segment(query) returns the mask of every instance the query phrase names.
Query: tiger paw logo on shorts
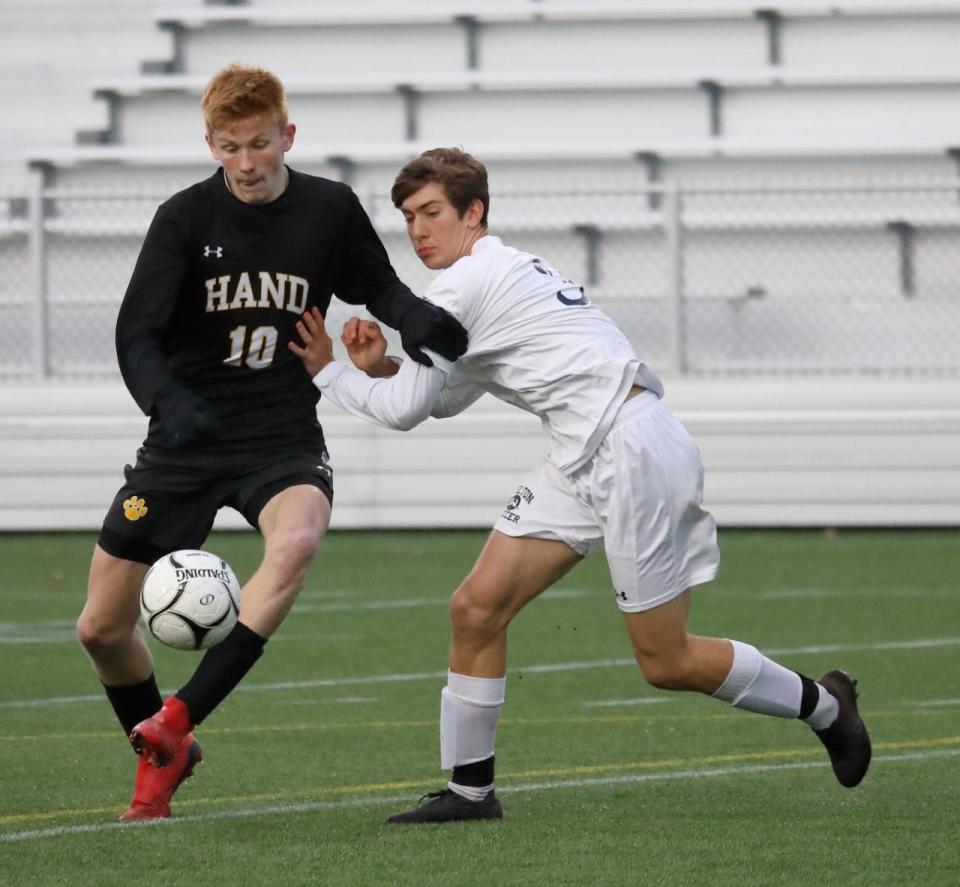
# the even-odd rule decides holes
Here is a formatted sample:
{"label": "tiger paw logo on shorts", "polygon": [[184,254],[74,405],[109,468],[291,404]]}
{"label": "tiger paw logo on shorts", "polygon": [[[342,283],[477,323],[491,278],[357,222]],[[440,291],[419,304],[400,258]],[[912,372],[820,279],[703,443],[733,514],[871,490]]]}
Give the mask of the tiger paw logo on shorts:
{"label": "tiger paw logo on shorts", "polygon": [[131,521],[136,521],[143,517],[148,513],[148,509],[143,498],[134,496],[127,499],[123,502],[124,516]]}

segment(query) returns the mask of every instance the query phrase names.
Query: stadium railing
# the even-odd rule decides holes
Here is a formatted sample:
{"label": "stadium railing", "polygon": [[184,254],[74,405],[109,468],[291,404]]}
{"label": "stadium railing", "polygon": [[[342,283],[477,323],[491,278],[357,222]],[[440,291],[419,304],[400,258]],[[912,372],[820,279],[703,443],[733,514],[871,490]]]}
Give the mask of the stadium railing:
{"label": "stadium railing", "polygon": [[[466,147],[477,156],[495,161],[588,160],[645,162],[650,159],[729,157],[758,158],[778,157],[790,159],[825,157],[954,157],[960,150],[960,136],[953,140],[906,135],[885,139],[810,137],[806,139],[734,139],[722,137],[646,140],[572,138],[559,142],[553,139],[492,139],[476,140]],[[30,165],[41,169],[109,162],[127,164],[210,165],[209,153],[203,143],[196,140],[189,143],[158,145],[131,145],[125,144],[36,147],[25,150],[23,157]],[[356,163],[400,162],[436,145],[434,141],[313,141],[302,139],[295,144],[296,158],[302,163],[324,163],[342,161]]]}
{"label": "stadium railing", "polygon": [[[588,287],[644,352],[673,372],[705,375],[716,373],[959,372],[960,364],[954,338],[960,335],[960,300],[957,296],[956,240],[960,227],[957,181],[814,183],[607,185],[567,177],[547,186],[498,189],[491,211],[492,231],[544,257],[563,256],[564,271]],[[13,377],[62,378],[115,375],[111,341],[112,318],[154,209],[171,191],[154,186],[139,189],[51,186],[36,174],[32,190],[0,193],[0,236],[9,268],[0,287],[0,373]],[[402,278],[420,290],[430,278],[410,252],[403,226],[384,189],[360,192]]]}
{"label": "stadium railing", "polygon": [[[631,20],[755,18],[760,6],[749,0],[678,0],[638,4],[635,0],[452,0],[425,0],[365,0],[361,2],[331,2],[310,5],[278,2],[248,2],[235,2],[175,6],[158,9],[155,14],[156,21],[181,22],[193,26],[226,21],[337,24],[376,22],[424,22],[455,21],[466,14],[488,21],[546,20],[587,21],[600,19]],[[960,4],[955,0],[837,0],[782,0],[761,7],[783,16],[808,17],[835,17],[850,16],[873,17],[932,16],[959,12]]]}

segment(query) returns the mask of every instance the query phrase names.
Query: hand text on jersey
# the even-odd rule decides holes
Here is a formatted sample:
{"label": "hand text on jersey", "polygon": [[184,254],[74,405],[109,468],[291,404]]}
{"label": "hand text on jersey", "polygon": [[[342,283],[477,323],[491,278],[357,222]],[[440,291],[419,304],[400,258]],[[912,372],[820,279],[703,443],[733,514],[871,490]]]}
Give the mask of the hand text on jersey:
{"label": "hand text on jersey", "polygon": [[286,310],[298,315],[305,311],[307,305],[309,282],[304,278],[288,274],[258,271],[259,286],[257,291],[248,272],[243,272],[238,275],[226,275],[207,279],[205,283],[207,295],[206,313],[253,308],[273,308]]}

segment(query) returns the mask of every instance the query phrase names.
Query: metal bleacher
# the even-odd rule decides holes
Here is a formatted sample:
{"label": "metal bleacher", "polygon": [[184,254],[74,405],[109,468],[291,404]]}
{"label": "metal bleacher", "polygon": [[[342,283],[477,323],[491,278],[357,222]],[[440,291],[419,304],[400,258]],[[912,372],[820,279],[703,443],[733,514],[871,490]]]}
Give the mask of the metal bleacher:
{"label": "metal bleacher", "polygon": [[[600,233],[611,264],[637,249],[636,242],[616,243],[616,232],[663,229],[662,190],[673,183],[707,186],[745,180],[795,183],[874,178],[955,181],[960,157],[960,130],[954,110],[960,103],[960,3],[867,0],[827,3],[798,0],[767,6],[728,0],[640,3],[623,0],[367,0],[294,5],[266,0],[156,8],[151,21],[167,38],[167,56],[142,59],[142,73],[90,77],[86,88],[103,106],[103,126],[78,130],[76,144],[29,145],[23,155],[57,202],[45,223],[49,233],[86,239],[86,254],[133,249],[161,195],[209,174],[214,165],[203,141],[198,98],[211,73],[233,60],[264,65],[282,75],[299,133],[288,161],[299,169],[348,181],[357,190],[395,256],[405,254],[399,220],[384,196],[400,163],[436,144],[461,144],[488,163],[497,194],[493,215],[499,230],[525,232],[528,244],[548,236],[581,261],[572,269],[593,282]],[[755,206],[750,195],[709,207],[690,203],[685,220],[691,231],[789,231],[816,240],[820,228],[866,232],[872,246],[900,241],[901,264],[908,263],[911,231],[956,227],[958,204],[945,189],[934,201],[919,191],[911,207],[871,197],[869,205]],[[112,212],[92,213],[84,189],[143,190],[142,200],[124,192]],[[739,279],[715,289],[737,293],[757,288]],[[7,231],[25,229],[28,220],[9,211]],[[420,271],[400,257],[396,263],[418,283]],[[537,192],[536,208],[524,195]],[[884,291],[899,292],[893,279]]]}
{"label": "metal bleacher", "polygon": [[157,9],[153,21],[170,37],[170,58],[146,61],[141,76],[93,77],[86,85],[105,108],[105,125],[84,129],[76,146],[31,146],[24,155],[32,165],[76,184],[101,180],[105,163],[115,180],[133,168],[138,176],[191,179],[209,164],[201,136],[197,97],[212,72],[233,61],[261,64],[279,73],[288,85],[292,115],[301,130],[290,162],[362,183],[367,173],[380,184],[390,166],[428,145],[460,143],[493,162],[502,176],[523,181],[542,162],[585,172],[639,173],[648,180],[793,172],[802,157],[813,174],[883,174],[893,168],[922,175],[954,175],[960,135],[953,111],[960,98],[960,2],[796,2],[767,6],[724,0],[654,4],[573,0],[492,0],[488,2],[362,2],[289,5],[253,0],[247,3],[209,4]]}

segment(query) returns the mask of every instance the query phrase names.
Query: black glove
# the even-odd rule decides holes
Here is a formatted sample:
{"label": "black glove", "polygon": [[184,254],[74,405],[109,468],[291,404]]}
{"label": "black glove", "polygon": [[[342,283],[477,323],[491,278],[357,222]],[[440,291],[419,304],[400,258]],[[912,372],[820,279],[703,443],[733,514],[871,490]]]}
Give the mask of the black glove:
{"label": "black glove", "polygon": [[449,360],[454,361],[466,351],[468,343],[467,332],[455,318],[442,308],[421,300],[418,304],[408,310],[399,320],[399,330],[404,351],[414,360],[428,367],[433,366],[433,362],[420,348],[426,347]]}
{"label": "black glove", "polygon": [[156,400],[156,413],[161,430],[170,443],[177,447],[216,437],[219,431],[219,423],[210,407],[205,401],[188,390],[179,386],[170,386],[159,393]]}

